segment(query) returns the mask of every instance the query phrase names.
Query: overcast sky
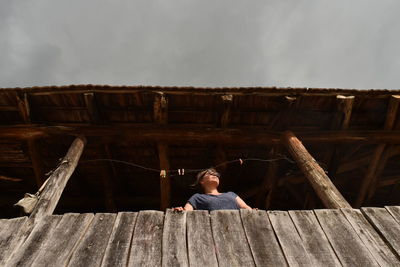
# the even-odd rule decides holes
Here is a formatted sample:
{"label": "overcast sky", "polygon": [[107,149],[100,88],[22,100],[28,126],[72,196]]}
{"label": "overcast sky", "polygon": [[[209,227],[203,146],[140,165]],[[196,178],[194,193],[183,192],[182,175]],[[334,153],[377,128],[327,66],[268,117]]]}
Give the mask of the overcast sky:
{"label": "overcast sky", "polygon": [[267,86],[369,88],[400,88],[400,0],[261,0],[216,0],[124,0],[70,0],[66,1],[56,0],[0,0],[0,87],[48,85],[83,84],[195,86]]}

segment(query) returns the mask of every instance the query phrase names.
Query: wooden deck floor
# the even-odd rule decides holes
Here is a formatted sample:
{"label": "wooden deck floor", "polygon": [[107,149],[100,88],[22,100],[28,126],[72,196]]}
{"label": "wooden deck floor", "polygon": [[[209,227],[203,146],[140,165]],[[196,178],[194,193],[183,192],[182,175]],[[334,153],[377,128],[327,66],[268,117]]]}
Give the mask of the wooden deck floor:
{"label": "wooden deck floor", "polygon": [[48,216],[33,224],[25,217],[6,220],[0,220],[0,266],[162,266],[334,266],[400,266],[400,207],[387,207],[385,208],[374,208],[330,210],[292,211],[215,211],[210,213],[206,211],[176,212],[169,210],[165,213],[159,211],[123,212],[116,214],[69,214]]}

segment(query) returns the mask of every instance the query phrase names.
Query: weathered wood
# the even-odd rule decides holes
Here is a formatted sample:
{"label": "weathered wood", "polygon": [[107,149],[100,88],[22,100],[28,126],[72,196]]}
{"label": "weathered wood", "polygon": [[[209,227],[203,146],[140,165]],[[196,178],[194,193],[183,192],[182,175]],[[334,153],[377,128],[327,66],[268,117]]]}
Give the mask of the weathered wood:
{"label": "weathered wood", "polygon": [[268,216],[270,220],[275,233],[278,239],[287,262],[288,262],[289,266],[311,266],[313,262],[312,262],[294,225],[287,211],[268,211]]}
{"label": "weathered wood", "polygon": [[336,255],[317,220],[313,211],[289,211],[289,214],[303,242],[303,245],[307,251],[309,257],[315,266],[341,266],[341,265]]}
{"label": "weathered wood", "polygon": [[164,143],[158,143],[157,145],[159,157],[160,167],[161,170],[165,170],[167,175],[163,176],[160,175],[160,209],[162,210],[166,210],[169,206],[170,208],[171,194],[171,184],[169,172],[169,152],[168,145]]}
{"label": "weathered wood", "polygon": [[[49,136],[66,135],[70,135],[74,136],[82,134],[88,137],[99,137],[98,142],[111,142],[133,141],[137,142],[146,141],[159,141],[170,143],[188,141],[195,141],[201,143],[236,144],[271,145],[281,143],[281,132],[266,131],[258,128],[251,129],[231,128],[227,128],[223,129],[189,125],[185,126],[159,125],[145,125],[141,124],[131,125],[95,125],[69,124],[67,125],[41,126],[40,125],[12,126],[0,126],[0,138],[5,139],[28,139]],[[377,144],[381,143],[400,144],[400,131],[369,130],[361,131],[350,130],[346,131],[306,131],[296,132],[297,135],[303,142],[312,144],[329,143],[354,143]]]}
{"label": "weathered wood", "polygon": [[32,266],[66,266],[75,246],[76,246],[90,224],[94,216],[93,214],[82,214],[70,213],[63,215],[61,220],[55,228],[51,236],[42,246],[35,260],[33,261]]}
{"label": "weathered wood", "polygon": [[4,219],[0,220],[0,266],[4,266],[6,260],[9,256],[13,250],[17,238],[23,230],[22,227],[27,221],[27,217],[19,217],[21,218],[9,219]]}
{"label": "weathered wood", "polygon": [[7,181],[15,182],[19,182],[23,181],[23,179],[11,177],[6,176],[2,175],[0,175],[0,180]]}
{"label": "weathered wood", "polygon": [[37,141],[35,140],[29,139],[31,140],[27,140],[27,143],[30,157],[35,176],[37,186],[39,189],[45,180],[46,181],[43,161],[40,154],[39,149],[37,145]]}
{"label": "weathered wood", "polygon": [[288,266],[284,256],[280,246],[277,240],[270,222],[266,211],[240,210],[240,213],[243,224],[247,238],[256,266]]}
{"label": "weathered wood", "polygon": [[306,149],[295,135],[292,132],[286,131],[283,136],[283,141],[287,148],[299,167],[302,171],[314,189],[316,193],[327,208],[351,208],[350,204],[348,203],[334,185],[321,167],[317,163],[314,158],[310,155]]}
{"label": "weathered wood", "polygon": [[328,239],[341,263],[344,266],[377,266],[377,263],[371,254],[346,218],[344,216],[340,210],[316,210],[314,211],[321,226]]}
{"label": "weathered wood", "polygon": [[18,109],[18,110],[25,123],[30,123],[32,122],[31,115],[30,103],[29,102],[28,94],[26,93],[18,94],[17,92],[16,97]]}
{"label": "weathered wood", "polygon": [[162,252],[162,239],[163,231],[164,213],[159,211],[140,211],[136,220],[135,230],[133,235],[129,260],[128,266],[161,266]]}
{"label": "weathered wood", "polygon": [[[256,200],[256,207],[261,208],[261,206],[264,199],[265,207],[266,210],[270,207],[272,200],[273,191],[274,191],[277,185],[278,180],[277,178],[277,174],[279,169],[279,165],[278,161],[269,161],[268,164],[267,170],[260,187],[257,193]],[[273,147],[269,153],[267,158],[275,158],[277,155],[278,151],[279,151],[277,147]],[[265,196],[265,192],[269,193],[268,194],[266,199],[264,196]]]}
{"label": "weathered wood", "polygon": [[36,223],[32,231],[24,242],[19,246],[14,248],[14,250],[10,257],[6,262],[5,266],[27,266],[31,265],[34,260],[38,255],[46,241],[51,237],[51,233],[55,230],[54,229],[60,221],[62,216],[60,215],[53,215],[51,216],[46,216]]}
{"label": "weathered wood", "polygon": [[84,137],[81,136],[76,138],[70,147],[66,155],[62,160],[58,168],[53,172],[40,196],[39,200],[36,206],[30,216],[30,218],[34,219],[38,219],[46,215],[51,215],[56,207],[59,200],[68,180],[72,174],[75,168],[82,153],[86,140]]}
{"label": "weathered wood", "polygon": [[[233,95],[222,95],[221,98],[222,103],[221,104],[222,108],[222,112],[220,112],[220,115],[217,122],[217,127],[224,128],[228,127],[229,124],[231,119],[231,112],[233,100]],[[215,151],[215,165],[218,166],[218,171],[222,173],[226,170],[227,165],[225,164],[224,164],[227,160],[226,152],[223,145],[217,144]]]}
{"label": "weathered wood", "polygon": [[384,241],[374,229],[368,222],[362,214],[360,210],[352,209],[341,209],[342,212],[350,223],[355,231],[368,249],[371,253],[380,266],[396,266],[400,263],[396,256],[385,243]]}
{"label": "weathered wood", "polygon": [[217,210],[210,212],[211,218],[212,231],[215,244],[216,252],[219,266],[255,266],[255,263],[251,253],[251,250],[247,241],[243,226],[241,220],[239,212],[235,210]]}
{"label": "weathered wood", "polygon": [[[330,128],[332,130],[347,130],[349,127],[352,111],[354,101],[355,97],[353,96],[348,96],[338,95],[336,98],[336,111],[332,120]],[[335,145],[326,150],[324,157],[324,161],[327,165],[327,169],[329,174],[332,178],[336,176],[337,168],[338,170],[339,156],[340,146]]]}
{"label": "weathered wood", "polygon": [[93,221],[90,225],[85,234],[81,239],[75,250],[73,252],[69,261],[68,266],[98,266],[101,264],[105,250],[107,246],[113,227],[116,218],[116,214],[99,213],[94,216]]}
{"label": "weathered wood", "polygon": [[387,242],[393,249],[397,254],[400,258],[400,225],[390,213],[384,208],[362,208],[361,211],[380,233]]}
{"label": "weathered wood", "polygon": [[95,94],[92,92],[88,92],[90,93],[84,93],[84,98],[86,106],[88,111],[89,117],[92,123],[97,124],[101,123],[103,122],[102,117],[99,110],[96,99]]}
{"label": "weathered wood", "polygon": [[130,248],[132,238],[135,224],[137,216],[137,213],[125,212],[120,212],[117,217],[107,246],[101,266],[127,266]]}
{"label": "weathered wood", "polygon": [[162,266],[189,266],[187,251],[186,238],[186,212],[175,211],[168,209],[165,214],[164,225],[162,240]]}
{"label": "weathered wood", "polygon": [[386,210],[394,217],[396,221],[400,224],[400,206],[385,206]]}
{"label": "weathered wood", "polygon": [[[354,207],[360,207],[363,203],[369,190],[372,184],[373,185],[376,178],[376,170],[380,168],[380,165],[384,164],[387,162],[382,162],[381,158],[382,154],[386,147],[386,144],[379,144],[376,148],[374,152],[372,157],[371,162],[368,166],[368,169],[362,181],[358,195]],[[400,95],[392,95],[389,101],[388,108],[386,114],[386,119],[384,127],[384,130],[390,131],[393,127],[397,116],[397,113],[400,102]]]}
{"label": "weathered wood", "polygon": [[[169,149],[167,144],[163,142],[157,142],[157,148],[158,152],[160,169],[166,171],[165,176],[160,176],[160,210],[166,210],[170,205],[170,195],[171,187],[170,182],[169,167],[170,169],[169,162],[169,152],[168,154]],[[166,125],[168,122],[168,100],[166,96],[162,93],[155,95],[155,98],[153,108],[153,112],[154,122],[160,125]]]}
{"label": "weathered wood", "polygon": [[378,189],[380,187],[390,186],[391,185],[395,185],[400,183],[400,176],[398,175],[395,176],[385,177],[381,179],[377,185]]}
{"label": "weathered wood", "polygon": [[210,216],[208,211],[200,210],[190,211],[186,212],[187,228],[187,240],[188,252],[189,266],[195,266],[199,267],[210,266],[218,266],[218,264],[215,251],[215,247],[213,239],[210,220]]}

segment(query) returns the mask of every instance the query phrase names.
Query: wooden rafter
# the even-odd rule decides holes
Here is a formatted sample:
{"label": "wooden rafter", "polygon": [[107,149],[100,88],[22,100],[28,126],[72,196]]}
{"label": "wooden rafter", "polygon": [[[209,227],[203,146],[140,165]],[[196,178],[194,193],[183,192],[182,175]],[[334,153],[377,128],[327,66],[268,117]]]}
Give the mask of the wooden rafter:
{"label": "wooden rafter", "polygon": [[[363,179],[360,188],[356,201],[354,206],[358,208],[363,204],[367,196],[368,191],[372,190],[372,185],[373,187],[376,179],[376,170],[382,167],[386,162],[386,160],[382,160],[382,155],[386,147],[385,143],[378,145],[375,150],[372,157],[371,162]],[[388,131],[392,130],[396,120],[397,114],[398,109],[400,101],[400,95],[392,95],[390,98],[388,108],[386,114],[386,118],[384,128],[384,130]]]}
{"label": "wooden rafter", "polygon": [[[231,112],[233,100],[233,95],[223,95],[222,97],[221,95],[222,105],[223,109],[220,117],[218,122],[218,126],[221,128],[225,128],[229,125],[231,118]],[[215,164],[219,166],[219,170],[220,172],[224,172],[226,168],[226,164],[220,165],[222,163],[227,161],[226,151],[225,150],[223,146],[219,144],[217,144],[215,154]]]}
{"label": "wooden rafter", "polygon": [[[165,175],[160,175],[160,210],[166,210],[171,204],[171,183],[169,173],[170,166],[169,159],[169,148],[167,142],[157,142],[157,147],[159,159],[159,163],[160,169],[165,171]],[[153,108],[154,122],[160,125],[168,125],[168,100],[166,96],[162,93],[155,95]]]}
{"label": "wooden rafter", "polygon": [[[38,188],[40,188],[42,184],[45,180],[45,175],[43,161],[41,158],[39,150],[37,144],[37,140],[33,139],[27,139],[28,152],[31,160],[32,167],[34,172],[36,183]],[[25,124],[29,124],[32,123],[31,106],[29,101],[29,97],[27,93],[17,94],[16,96],[18,109],[21,116]]]}
{"label": "wooden rafter", "polygon": [[[332,121],[331,130],[339,130],[346,131],[349,127],[352,111],[355,96],[345,96],[339,95],[335,98],[337,99],[336,112]],[[332,178],[336,176],[337,168],[338,170],[339,158],[340,158],[339,153],[340,147],[335,146],[328,150],[325,156],[325,161],[328,167],[327,168],[329,174]]]}
{"label": "wooden rafter", "polygon": [[86,143],[86,137],[80,136],[74,140],[69,149],[66,155],[62,160],[59,166],[54,170],[44,188],[39,198],[39,200],[31,214],[30,218],[36,219],[40,219],[47,215],[51,215],[55,209],[63,191],[70,177],[74,171],[77,165]]}
{"label": "wooden rafter", "polygon": [[[100,175],[102,180],[104,193],[105,197],[105,204],[107,211],[112,212],[117,211],[117,207],[114,198],[114,186],[113,182],[116,178],[114,172],[108,171],[107,173]],[[99,124],[103,123],[103,120],[97,104],[96,97],[94,93],[84,93],[84,98],[87,109],[90,119],[93,124]],[[108,145],[105,143],[104,148],[105,152],[109,151]],[[109,163],[111,171],[113,168],[112,163]]]}
{"label": "wooden rafter", "polygon": [[308,152],[297,137],[291,132],[287,130],[282,137],[282,140],[295,161],[306,177],[314,189],[316,193],[327,208],[351,208],[350,204],[348,203],[337,189],[325,172],[317,163],[315,160]]}

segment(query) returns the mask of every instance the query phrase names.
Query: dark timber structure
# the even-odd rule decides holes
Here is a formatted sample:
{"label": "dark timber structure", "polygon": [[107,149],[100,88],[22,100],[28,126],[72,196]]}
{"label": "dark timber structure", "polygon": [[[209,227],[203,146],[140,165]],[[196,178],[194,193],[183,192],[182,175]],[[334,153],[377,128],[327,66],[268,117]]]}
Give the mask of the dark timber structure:
{"label": "dark timber structure", "polygon": [[[19,212],[11,206],[26,192],[34,193],[48,179],[37,204],[29,217],[0,220],[0,266],[51,265],[144,265],[238,266],[265,265],[316,265],[377,266],[398,265],[400,252],[400,192],[400,122],[398,114],[400,91],[287,88],[211,88],[77,85],[60,87],[0,88],[0,214],[2,218],[17,217]],[[183,204],[193,192],[191,188],[196,170],[214,166],[222,173],[220,190],[234,191],[252,206],[262,209],[293,211],[228,211],[175,213],[166,208]],[[358,208],[377,205],[382,208]]]}

